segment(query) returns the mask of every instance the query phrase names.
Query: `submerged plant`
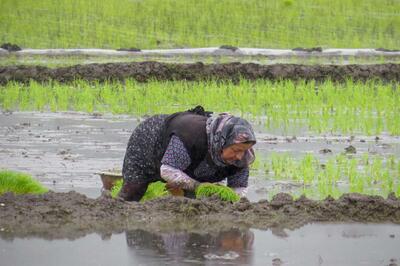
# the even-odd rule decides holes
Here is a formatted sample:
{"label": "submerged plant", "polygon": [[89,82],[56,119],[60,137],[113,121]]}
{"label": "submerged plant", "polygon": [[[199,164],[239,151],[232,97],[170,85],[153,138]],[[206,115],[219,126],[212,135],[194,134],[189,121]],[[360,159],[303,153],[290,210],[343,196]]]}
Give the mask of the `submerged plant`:
{"label": "submerged plant", "polygon": [[195,192],[196,198],[207,197],[214,196],[212,195],[217,195],[219,196],[221,200],[235,202],[239,200],[240,198],[241,197],[230,188],[226,186],[207,183],[205,183],[199,185]]}
{"label": "submerged plant", "polygon": [[33,178],[28,174],[5,170],[2,171],[0,171],[0,195],[7,192],[12,192],[16,194],[43,194],[49,190],[39,182]]}

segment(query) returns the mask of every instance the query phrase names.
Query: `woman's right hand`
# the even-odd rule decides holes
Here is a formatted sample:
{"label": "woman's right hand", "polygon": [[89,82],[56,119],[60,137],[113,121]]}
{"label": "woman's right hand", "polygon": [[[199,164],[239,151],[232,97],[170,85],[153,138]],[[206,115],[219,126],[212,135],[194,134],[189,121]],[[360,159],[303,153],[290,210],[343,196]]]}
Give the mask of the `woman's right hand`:
{"label": "woman's right hand", "polygon": [[184,196],[184,192],[182,188],[177,184],[172,182],[167,182],[166,185],[166,187],[170,193],[174,196]]}

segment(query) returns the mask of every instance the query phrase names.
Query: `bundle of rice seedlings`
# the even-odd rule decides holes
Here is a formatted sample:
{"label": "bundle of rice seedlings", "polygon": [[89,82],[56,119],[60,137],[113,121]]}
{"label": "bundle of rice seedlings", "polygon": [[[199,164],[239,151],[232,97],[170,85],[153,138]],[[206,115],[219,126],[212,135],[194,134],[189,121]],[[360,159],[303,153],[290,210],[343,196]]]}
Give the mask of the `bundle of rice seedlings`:
{"label": "bundle of rice seedlings", "polygon": [[[160,197],[170,195],[170,194],[166,187],[166,184],[160,181],[150,183],[146,191],[141,200],[141,202],[142,202]],[[121,179],[116,182],[112,188],[111,192],[111,196],[114,198],[117,196],[122,187],[123,180]]]}
{"label": "bundle of rice seedlings", "polygon": [[0,195],[7,192],[12,192],[16,194],[43,194],[49,190],[39,182],[27,174],[6,170],[2,170],[4,171],[0,171]]}
{"label": "bundle of rice seedlings", "polygon": [[236,193],[230,188],[226,186],[213,184],[209,183],[203,183],[198,186],[195,192],[196,198],[207,197],[214,196],[212,195],[217,195],[221,200],[234,202],[239,201],[240,197],[237,193]]}
{"label": "bundle of rice seedlings", "polygon": [[112,187],[111,190],[111,194],[112,198],[116,198],[118,194],[122,187],[123,180],[121,179],[117,181],[116,181]]}
{"label": "bundle of rice seedlings", "polygon": [[170,193],[166,187],[166,183],[159,181],[151,183],[150,183],[144,195],[141,200],[142,202],[164,196],[170,195]]}

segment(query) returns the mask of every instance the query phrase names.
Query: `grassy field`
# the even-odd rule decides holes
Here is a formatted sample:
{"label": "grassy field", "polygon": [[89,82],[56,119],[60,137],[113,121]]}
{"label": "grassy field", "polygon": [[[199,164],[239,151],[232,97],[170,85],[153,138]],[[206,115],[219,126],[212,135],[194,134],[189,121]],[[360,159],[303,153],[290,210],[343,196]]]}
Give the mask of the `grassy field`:
{"label": "grassy field", "polygon": [[353,0],[330,1],[326,0],[306,0],[302,1],[290,0],[201,0],[118,0],[105,1],[85,0],[44,0],[40,1],[26,0],[1,0],[0,5],[0,43],[11,42],[23,47],[36,48],[81,48],[85,47],[108,48],[154,48],[219,46],[226,44],[243,47],[261,47],[280,48],[311,47],[317,46],[342,48],[355,47],[359,48],[363,47],[374,48],[382,47],[395,49],[400,47],[400,2],[391,0],[376,1],[372,0],[357,1]]}
{"label": "grassy field", "polygon": [[279,129],[281,133],[292,134],[299,132],[357,134],[376,135],[384,133],[400,136],[400,92],[398,83],[385,84],[378,81],[370,81],[366,83],[349,81],[345,83],[338,84],[328,81],[318,84],[314,82],[298,82],[286,81],[274,82],[262,80],[253,82],[242,80],[239,84],[213,81],[203,82],[165,81],[153,81],[146,83],[139,83],[128,79],[123,82],[101,83],[91,83],[84,81],[77,81],[71,84],[48,83],[43,85],[33,81],[25,85],[18,83],[12,82],[0,87],[0,107],[4,110],[16,110],[61,111],[74,110],[78,111],[123,114],[130,114],[138,116],[162,113],[171,113],[200,104],[213,111],[229,111],[246,117],[270,130]]}

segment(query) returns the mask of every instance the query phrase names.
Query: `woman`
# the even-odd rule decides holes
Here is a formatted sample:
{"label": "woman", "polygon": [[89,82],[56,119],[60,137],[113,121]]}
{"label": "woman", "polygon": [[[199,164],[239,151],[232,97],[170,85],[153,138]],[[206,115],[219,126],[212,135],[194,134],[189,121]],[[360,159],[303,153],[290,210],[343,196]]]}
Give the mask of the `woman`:
{"label": "woman", "polygon": [[119,194],[120,197],[128,201],[140,201],[150,183],[160,180],[166,181],[169,189],[181,188],[188,194],[193,193],[199,184],[203,182],[219,182],[227,178],[227,185],[233,189],[241,196],[246,196],[249,172],[249,165],[254,161],[255,157],[252,147],[256,142],[255,136],[251,126],[246,120],[224,113],[214,117],[210,117],[210,112],[205,112],[201,105],[194,109],[169,115],[158,115],[148,118],[135,129],[130,138],[126,152],[122,172],[124,179],[122,188]]}

